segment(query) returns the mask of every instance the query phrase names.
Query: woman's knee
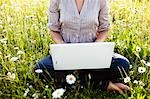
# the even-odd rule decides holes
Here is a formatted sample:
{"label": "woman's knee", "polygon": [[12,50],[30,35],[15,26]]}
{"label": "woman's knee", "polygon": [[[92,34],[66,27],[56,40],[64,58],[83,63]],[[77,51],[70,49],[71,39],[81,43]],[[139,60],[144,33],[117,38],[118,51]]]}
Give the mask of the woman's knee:
{"label": "woman's knee", "polygon": [[130,70],[129,69],[130,64],[129,60],[125,57],[121,55],[117,54],[113,57],[112,61],[111,68],[117,68],[118,70],[118,65],[121,69],[122,68],[126,71]]}
{"label": "woman's knee", "polygon": [[52,70],[53,70],[53,65],[52,60],[50,55],[49,55],[45,57],[36,64],[35,71],[36,69],[40,69],[47,70],[45,69]]}

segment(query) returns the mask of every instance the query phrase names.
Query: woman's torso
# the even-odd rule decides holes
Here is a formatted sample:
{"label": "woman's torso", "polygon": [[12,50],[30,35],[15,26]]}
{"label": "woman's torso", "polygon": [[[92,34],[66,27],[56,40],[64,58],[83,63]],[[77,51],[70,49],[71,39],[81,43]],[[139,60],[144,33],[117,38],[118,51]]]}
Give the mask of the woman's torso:
{"label": "woman's torso", "polygon": [[96,28],[98,27],[99,23],[99,19],[98,19],[100,8],[100,0],[84,0],[84,3],[80,12],[80,14],[77,8],[76,1],[74,0],[61,0],[59,1],[60,19],[59,19],[61,26],[61,32],[60,32],[65,42],[70,43],[76,43],[93,42],[96,38]]}

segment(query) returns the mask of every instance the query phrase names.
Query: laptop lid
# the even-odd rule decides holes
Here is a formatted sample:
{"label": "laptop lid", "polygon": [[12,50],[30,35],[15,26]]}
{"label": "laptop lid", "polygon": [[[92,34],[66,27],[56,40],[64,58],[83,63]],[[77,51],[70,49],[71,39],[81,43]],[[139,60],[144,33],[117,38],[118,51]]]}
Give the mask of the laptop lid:
{"label": "laptop lid", "polygon": [[50,50],[52,58],[53,64],[55,70],[71,70],[88,69],[95,69],[110,68],[110,66],[114,49],[115,42],[99,42],[97,43],[78,43],[60,44],[51,44],[50,46]]}

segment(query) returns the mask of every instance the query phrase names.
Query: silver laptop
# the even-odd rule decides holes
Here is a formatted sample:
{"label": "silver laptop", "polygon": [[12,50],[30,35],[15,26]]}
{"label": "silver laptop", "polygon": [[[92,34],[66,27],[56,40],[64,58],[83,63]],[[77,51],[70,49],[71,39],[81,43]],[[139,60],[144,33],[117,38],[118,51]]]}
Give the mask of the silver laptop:
{"label": "silver laptop", "polygon": [[96,43],[78,43],[60,44],[50,44],[50,54],[51,54],[54,67],[55,70],[72,70],[89,69],[95,69],[110,68],[110,66],[114,49],[115,43],[113,42],[100,42]]}

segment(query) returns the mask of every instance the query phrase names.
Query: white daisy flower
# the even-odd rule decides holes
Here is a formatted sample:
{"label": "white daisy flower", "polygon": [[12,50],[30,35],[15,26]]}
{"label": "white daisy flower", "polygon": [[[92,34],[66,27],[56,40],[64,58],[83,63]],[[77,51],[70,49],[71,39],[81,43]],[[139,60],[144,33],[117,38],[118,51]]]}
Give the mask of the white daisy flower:
{"label": "white daisy flower", "polygon": [[133,66],[131,64],[129,68],[131,69]]}
{"label": "white daisy flower", "polygon": [[146,61],[145,60],[141,60],[141,63],[146,64]]}
{"label": "white daisy flower", "polygon": [[147,62],[145,65],[150,67],[150,62]]}
{"label": "white daisy flower", "polygon": [[14,62],[18,60],[20,58],[16,57],[13,57],[9,60],[12,62]]}
{"label": "white daisy flower", "polygon": [[144,67],[138,67],[138,72],[140,73],[142,73],[146,72],[146,68]]}
{"label": "white daisy flower", "polygon": [[7,75],[10,80],[14,80],[16,76],[15,77],[15,73],[8,72]]}
{"label": "white daisy flower", "polygon": [[133,81],[134,84],[138,84],[138,81],[136,80]]}
{"label": "white daisy flower", "polygon": [[17,52],[17,56],[18,55],[24,54],[24,52],[20,50]]}
{"label": "white daisy flower", "polygon": [[43,70],[41,69],[36,69],[35,72],[38,73],[43,73]]}
{"label": "white daisy flower", "polygon": [[67,75],[66,78],[66,82],[69,84],[74,84],[76,80],[76,77],[74,75],[70,74],[71,75]]}
{"label": "white daisy flower", "polygon": [[130,77],[126,77],[125,79],[124,77],[124,83],[127,83],[131,80]]}
{"label": "white daisy flower", "polygon": [[6,44],[7,42],[7,38],[2,38],[4,39],[0,39],[0,41],[1,43]]}
{"label": "white daisy flower", "polygon": [[25,97],[26,97],[29,91],[29,89],[28,87],[25,91],[24,95],[22,96]]}
{"label": "white daisy flower", "polygon": [[141,50],[141,49],[138,45],[136,48],[136,52],[138,52],[138,54]]}
{"label": "white daisy flower", "polygon": [[146,85],[142,82],[144,81],[139,81],[139,83],[138,81],[139,85],[144,86]]}
{"label": "white daisy flower", "polygon": [[65,91],[65,89],[61,88],[57,89],[52,93],[52,95],[53,99],[60,98],[61,98],[61,95],[62,97]]}

